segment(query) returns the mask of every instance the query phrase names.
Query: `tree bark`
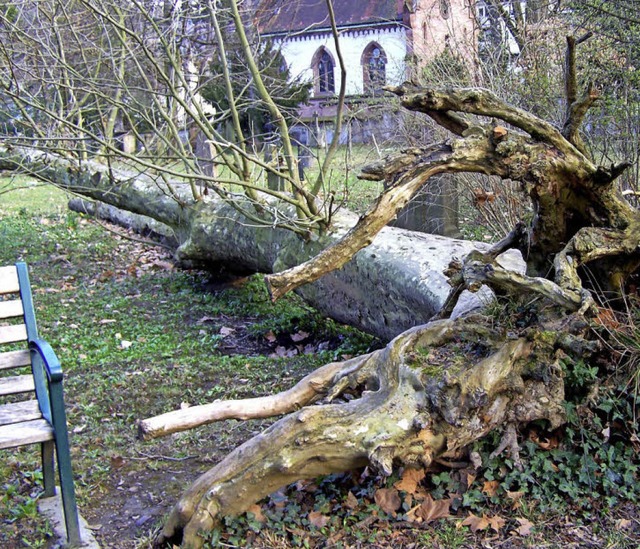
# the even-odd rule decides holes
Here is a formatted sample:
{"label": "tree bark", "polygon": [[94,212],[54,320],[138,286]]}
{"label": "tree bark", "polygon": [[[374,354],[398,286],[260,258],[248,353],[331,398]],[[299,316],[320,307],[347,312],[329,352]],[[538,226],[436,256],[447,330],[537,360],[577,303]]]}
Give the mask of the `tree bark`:
{"label": "tree bark", "polygon": [[[181,260],[208,266],[224,264],[227,269],[242,272],[273,273],[302,263],[333,243],[338,242],[359,219],[356,215],[344,210],[333,216],[333,231],[313,241],[305,241],[289,231],[256,225],[246,221],[238,210],[217,197],[209,197],[194,203],[188,186],[175,182],[169,186],[164,182],[146,175],[119,171],[95,162],[82,162],[36,151],[18,148],[1,148],[0,153],[0,168],[14,170],[20,168],[78,194],[99,201],[99,214],[122,224],[125,216],[138,226],[167,236],[177,243],[176,256]],[[475,248],[486,249],[487,245],[389,227],[381,228],[368,249],[359,252],[341,268],[297,290],[305,300],[325,315],[373,334],[387,341],[409,328],[426,322],[440,309],[450,290],[444,271],[453,257],[462,258]],[[480,301],[469,295],[464,309],[480,306]],[[281,216],[294,215],[288,208],[279,205]],[[252,206],[242,200],[241,209]],[[515,266],[519,263],[516,256],[511,256]]]}

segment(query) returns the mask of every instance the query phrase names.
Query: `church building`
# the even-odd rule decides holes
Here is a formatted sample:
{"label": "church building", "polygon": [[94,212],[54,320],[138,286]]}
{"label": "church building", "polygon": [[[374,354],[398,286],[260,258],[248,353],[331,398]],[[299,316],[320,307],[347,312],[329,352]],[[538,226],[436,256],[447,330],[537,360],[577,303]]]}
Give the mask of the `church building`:
{"label": "church building", "polygon": [[[340,40],[340,50],[346,69],[346,89],[348,108],[353,112],[362,100],[380,96],[384,85],[397,85],[413,77],[415,72],[448,48],[464,58],[472,59],[476,46],[475,13],[473,0],[333,0],[333,7]],[[263,0],[256,3],[256,29],[260,36],[272,40],[276,47],[280,47],[292,77],[301,77],[313,83],[311,104],[302,108],[301,117],[307,122],[313,120],[317,123],[330,120],[335,112],[335,98],[341,86],[341,73],[326,0]]]}

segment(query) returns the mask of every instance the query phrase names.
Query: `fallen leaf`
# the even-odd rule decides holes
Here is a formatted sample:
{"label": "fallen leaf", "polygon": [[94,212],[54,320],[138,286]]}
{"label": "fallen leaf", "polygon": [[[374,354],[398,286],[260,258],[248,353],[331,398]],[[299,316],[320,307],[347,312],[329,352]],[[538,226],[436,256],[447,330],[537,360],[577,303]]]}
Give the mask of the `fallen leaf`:
{"label": "fallen leaf", "polygon": [[474,451],[469,454],[469,459],[472,465],[475,469],[478,469],[482,467],[482,460],[481,456],[478,452]]}
{"label": "fallen leaf", "polygon": [[518,528],[513,531],[520,536],[525,537],[531,534],[532,529],[534,525],[528,519],[516,517],[516,519],[519,524]]}
{"label": "fallen leaf", "polygon": [[300,331],[290,336],[292,341],[296,343],[308,338],[310,334],[306,332],[302,331]]}
{"label": "fallen leaf", "polygon": [[134,344],[130,341],[124,340],[120,340],[120,345],[122,349],[126,349],[132,346]]}
{"label": "fallen leaf", "polygon": [[311,524],[317,528],[323,528],[329,522],[330,518],[318,511],[313,511],[308,514],[308,519]]}
{"label": "fallen leaf", "polygon": [[498,488],[500,483],[495,480],[490,481],[485,481],[482,489],[482,493],[489,497],[493,497],[496,496]]}
{"label": "fallen leaf", "polygon": [[103,319],[99,321],[99,325],[100,323],[101,325],[114,323],[117,321],[114,319]]}
{"label": "fallen leaf", "polygon": [[612,309],[603,307],[598,307],[598,311],[595,320],[596,323],[611,331],[617,331],[620,327],[620,323],[617,318],[615,313]]}
{"label": "fallen leaf", "polygon": [[252,513],[257,521],[263,524],[266,520],[266,518],[262,512],[262,510],[261,506],[257,504],[253,504],[247,509],[247,513]]}
{"label": "fallen leaf", "polygon": [[434,521],[438,519],[445,518],[450,515],[450,506],[452,502],[452,498],[437,500],[433,500],[431,496],[428,494],[426,498],[415,511],[415,515],[420,518],[426,523]]}
{"label": "fallen leaf", "polygon": [[224,326],[220,328],[219,334],[224,337],[226,337],[233,334],[236,330],[230,327],[228,327]]}
{"label": "fallen leaf", "polygon": [[629,519],[624,519],[624,518],[616,521],[615,525],[617,530],[624,530],[631,529],[633,525],[633,521]]}
{"label": "fallen leaf", "polygon": [[506,494],[507,498],[511,499],[513,503],[512,504],[512,509],[516,509],[520,508],[521,504],[521,499],[524,495],[524,491],[507,491]]}
{"label": "fallen leaf", "polygon": [[403,473],[401,479],[394,484],[394,487],[398,490],[404,491],[410,494],[414,494],[416,491],[419,484],[425,477],[425,471],[421,469],[406,468]]}
{"label": "fallen leaf", "polygon": [[203,316],[195,323],[198,324],[202,324],[206,322],[210,322],[216,320],[214,317],[204,316]]}
{"label": "fallen leaf", "polygon": [[167,261],[158,260],[154,260],[152,263],[152,267],[156,267],[160,269],[167,270],[172,270],[173,268],[173,264]]}
{"label": "fallen leaf", "polygon": [[270,343],[275,343],[277,339],[276,335],[272,332],[274,331],[268,331],[264,336],[265,339]]}
{"label": "fallen leaf", "polygon": [[500,515],[496,515],[490,518],[489,517],[489,522],[490,526],[494,531],[498,532],[504,527],[506,523],[505,519],[499,516]]}
{"label": "fallen leaf", "polygon": [[348,492],[345,503],[345,506],[352,510],[357,508],[359,505],[358,499],[356,497],[352,492]]}
{"label": "fallen leaf", "polygon": [[473,533],[484,530],[490,525],[489,519],[484,515],[480,517],[470,513],[468,517],[462,521],[462,526],[469,526]]}
{"label": "fallen leaf", "polygon": [[316,493],[319,488],[316,482],[307,479],[303,479],[296,482],[296,489],[299,491],[303,491],[309,493]]}
{"label": "fallen leaf", "polygon": [[126,460],[121,456],[113,456],[110,458],[111,466],[112,468],[117,469],[122,467],[126,464]]}
{"label": "fallen leaf", "polygon": [[466,487],[468,488],[472,486],[476,479],[476,474],[471,473],[467,471],[466,474]]}
{"label": "fallen leaf", "polygon": [[398,491],[392,487],[391,489],[383,488],[377,490],[374,495],[375,503],[379,506],[381,510],[388,514],[394,515],[401,505],[401,500]]}

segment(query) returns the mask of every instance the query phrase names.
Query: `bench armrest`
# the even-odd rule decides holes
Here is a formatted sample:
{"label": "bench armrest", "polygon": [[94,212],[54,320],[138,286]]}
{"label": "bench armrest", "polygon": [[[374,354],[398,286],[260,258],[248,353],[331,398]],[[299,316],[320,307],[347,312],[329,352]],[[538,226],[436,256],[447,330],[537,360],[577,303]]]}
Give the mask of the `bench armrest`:
{"label": "bench armrest", "polygon": [[41,339],[34,339],[29,342],[29,348],[33,354],[35,351],[41,358],[45,368],[47,378],[50,383],[61,382],[63,378],[62,368],[60,362],[52,348],[47,342]]}

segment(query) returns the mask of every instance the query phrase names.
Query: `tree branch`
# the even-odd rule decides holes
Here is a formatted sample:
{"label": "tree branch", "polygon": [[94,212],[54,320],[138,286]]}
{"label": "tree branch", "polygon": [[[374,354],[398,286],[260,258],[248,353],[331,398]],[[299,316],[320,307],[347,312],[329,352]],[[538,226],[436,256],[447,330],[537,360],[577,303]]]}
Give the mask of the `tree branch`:
{"label": "tree branch", "polygon": [[220,401],[170,412],[140,421],[138,425],[138,437],[145,440],[164,436],[226,419],[234,419],[245,420],[271,417],[295,411],[326,395],[339,379],[352,374],[366,364],[369,354],[342,362],[327,364],[308,375],[290,389],[277,394],[256,398],[237,400]]}
{"label": "tree branch", "polygon": [[389,90],[401,97],[402,105],[407,109],[428,114],[435,113],[444,113],[447,127],[456,133],[463,134],[474,127],[451,113],[465,113],[489,117],[502,120],[524,131],[536,140],[550,144],[565,154],[584,158],[584,155],[569,142],[564,137],[553,125],[524,110],[520,109],[501,100],[491,91],[480,88],[457,88],[453,89],[417,88],[404,85]]}
{"label": "tree branch", "polygon": [[587,150],[579,133],[580,128],[587,112],[599,97],[599,93],[595,90],[594,85],[590,83],[582,97],[578,98],[578,90],[576,60],[576,46],[585,41],[593,34],[587,33],[577,39],[572,36],[566,36],[567,46],[565,58],[565,77],[566,115],[562,135],[579,150],[583,155],[588,156]]}

